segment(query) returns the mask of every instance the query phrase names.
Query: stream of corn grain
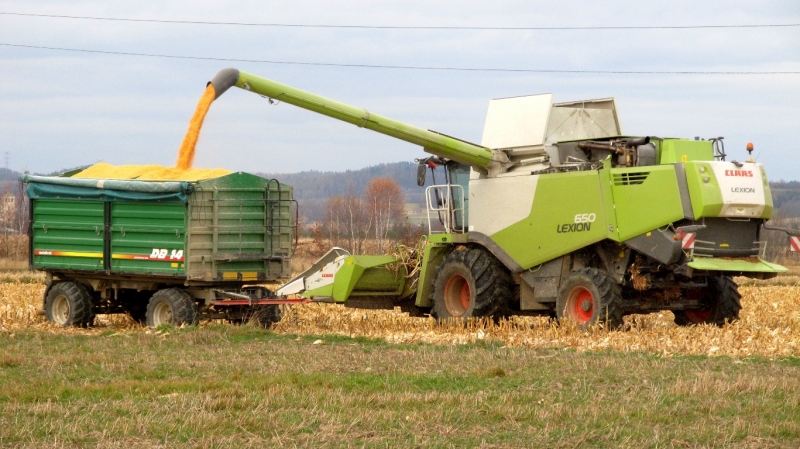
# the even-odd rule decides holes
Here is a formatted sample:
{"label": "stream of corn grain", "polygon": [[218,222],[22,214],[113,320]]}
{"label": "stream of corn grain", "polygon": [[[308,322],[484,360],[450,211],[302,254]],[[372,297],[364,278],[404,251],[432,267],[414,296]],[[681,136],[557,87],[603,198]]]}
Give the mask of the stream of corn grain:
{"label": "stream of corn grain", "polygon": [[77,178],[137,180],[160,181],[176,180],[191,181],[214,178],[226,175],[232,172],[224,169],[202,169],[192,168],[196,146],[205,117],[215,97],[215,90],[213,85],[209,84],[200,99],[190,120],[189,127],[185,135],[179,150],[175,167],[167,167],[159,165],[128,165],[116,166],[101,162],[87,168],[71,177]]}
{"label": "stream of corn grain", "polygon": [[184,170],[190,168],[193,163],[195,155],[195,148],[203,122],[212,102],[214,101],[216,93],[212,84],[208,84],[207,88],[201,97],[194,113],[190,121],[189,127],[180,148],[176,164],[176,168]]}

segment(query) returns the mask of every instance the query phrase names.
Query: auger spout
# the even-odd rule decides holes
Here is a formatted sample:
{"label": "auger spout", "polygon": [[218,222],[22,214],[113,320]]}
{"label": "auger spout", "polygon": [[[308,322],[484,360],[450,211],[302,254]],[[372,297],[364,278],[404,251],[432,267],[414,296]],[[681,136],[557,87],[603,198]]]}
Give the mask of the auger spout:
{"label": "auger spout", "polygon": [[217,98],[229,88],[235,86],[283,102],[287,103],[364,128],[422,146],[426,152],[472,166],[481,170],[504,171],[503,167],[509,162],[505,153],[497,151],[431,131],[423,129],[372,113],[366,110],[335,101],[236,69],[228,68],[220,71],[210,82],[215,88]]}

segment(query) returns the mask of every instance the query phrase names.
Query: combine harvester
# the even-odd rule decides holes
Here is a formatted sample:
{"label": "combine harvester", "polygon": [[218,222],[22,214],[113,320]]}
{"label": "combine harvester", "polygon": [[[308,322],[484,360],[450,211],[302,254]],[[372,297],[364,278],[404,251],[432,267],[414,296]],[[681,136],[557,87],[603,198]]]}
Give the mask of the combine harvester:
{"label": "combine harvester", "polygon": [[392,256],[351,255],[335,248],[312,267],[277,290],[279,296],[299,294],[314,301],[368,308],[401,308],[439,318],[498,317],[513,314],[542,314],[569,320],[584,328],[599,322],[617,329],[626,314],[671,310],[678,325],[709,323],[720,325],[737,319],[742,305],[733,276],[767,279],[787,269],[763,260],[762,224],[772,216],[773,204],[764,166],[753,161],[726,161],[722,137],[707,140],[622,136],[613,98],[553,104],[550,94],[497,99],[490,102],[481,145],[422,129],[234,69],[224,69],[212,79],[217,97],[233,86],[418,145],[433,156],[420,161],[419,184],[424,184],[427,167],[444,167],[446,184],[427,187],[429,234],[422,238],[419,264],[409,277],[409,266]]}

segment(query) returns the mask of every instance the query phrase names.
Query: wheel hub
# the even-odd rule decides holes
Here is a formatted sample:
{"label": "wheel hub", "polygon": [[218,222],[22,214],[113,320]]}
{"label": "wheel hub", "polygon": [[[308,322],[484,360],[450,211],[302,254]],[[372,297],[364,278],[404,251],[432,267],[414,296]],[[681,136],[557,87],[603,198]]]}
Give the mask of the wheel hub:
{"label": "wheel hub", "polygon": [[590,290],[584,287],[576,287],[570,292],[566,307],[566,312],[568,316],[579,324],[584,324],[589,322],[592,320],[594,313],[594,298]]}
{"label": "wheel hub", "polygon": [[169,304],[163,302],[158,304],[157,304],[153,311],[153,323],[156,327],[163,324],[172,324],[173,318],[173,314],[172,309]]}
{"label": "wheel hub", "polygon": [[69,319],[70,311],[70,305],[68,299],[62,295],[58,295],[54,300],[51,308],[52,312],[52,317],[54,322],[60,325],[65,325]]}
{"label": "wheel hub", "polygon": [[469,283],[463,276],[456,274],[451,277],[446,283],[444,291],[444,299],[446,308],[452,316],[457,317],[464,315],[469,307],[471,298],[471,293]]}

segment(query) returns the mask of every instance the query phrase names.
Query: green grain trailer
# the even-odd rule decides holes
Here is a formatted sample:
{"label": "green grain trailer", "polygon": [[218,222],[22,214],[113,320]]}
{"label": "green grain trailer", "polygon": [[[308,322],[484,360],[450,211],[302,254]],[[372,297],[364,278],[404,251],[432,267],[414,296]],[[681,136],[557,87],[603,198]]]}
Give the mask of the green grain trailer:
{"label": "green grain trailer", "polygon": [[60,325],[89,325],[97,313],[130,313],[133,318],[150,325],[194,323],[200,318],[222,318],[241,321],[252,314],[266,324],[280,319],[270,291],[247,285],[284,281],[291,273],[290,263],[294,241],[297,209],[289,186],[246,173],[234,173],[225,176],[193,182],[92,179],[28,176],[23,177],[31,203],[30,238],[30,266],[47,273],[47,285],[42,306],[48,319]]}

